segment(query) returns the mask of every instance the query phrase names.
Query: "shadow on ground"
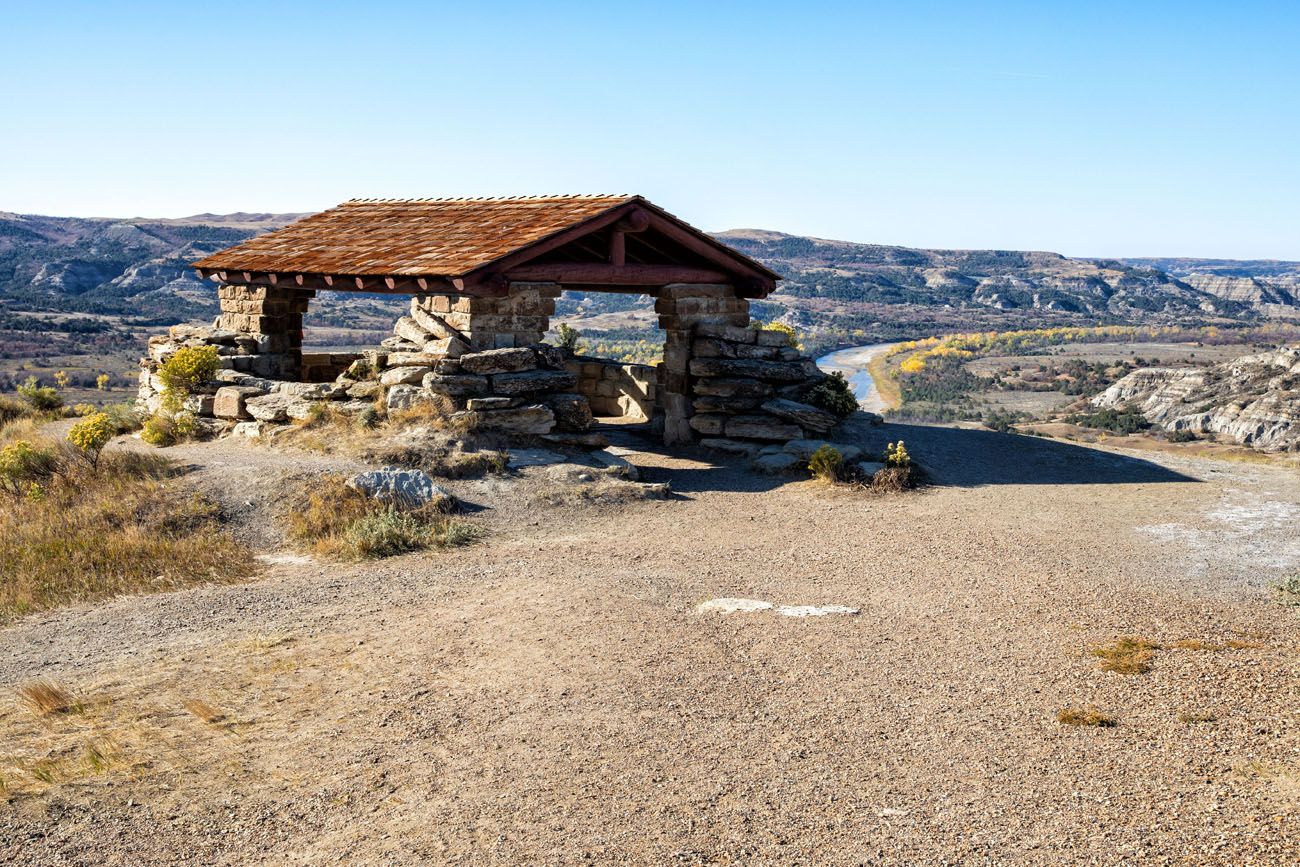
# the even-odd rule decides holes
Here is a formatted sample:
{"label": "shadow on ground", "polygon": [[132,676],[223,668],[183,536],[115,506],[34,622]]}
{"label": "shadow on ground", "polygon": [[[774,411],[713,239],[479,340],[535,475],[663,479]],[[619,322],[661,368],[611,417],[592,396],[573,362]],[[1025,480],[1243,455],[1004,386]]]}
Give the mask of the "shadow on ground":
{"label": "shadow on ground", "polygon": [[[860,446],[866,454],[883,453],[886,444],[903,440],[916,460],[926,469],[931,485],[966,487],[1005,484],[1028,485],[1073,485],[1199,482],[1197,478],[1174,471],[1153,461],[1053,439],[962,428],[896,423],[875,426],[851,419],[833,440]],[[764,492],[790,482],[794,477],[770,477],[751,471],[743,458],[701,450],[671,451],[647,438],[638,443],[641,449],[693,458],[695,466],[645,468],[642,475],[649,481],[668,481],[675,492],[686,494],[707,490]]]}

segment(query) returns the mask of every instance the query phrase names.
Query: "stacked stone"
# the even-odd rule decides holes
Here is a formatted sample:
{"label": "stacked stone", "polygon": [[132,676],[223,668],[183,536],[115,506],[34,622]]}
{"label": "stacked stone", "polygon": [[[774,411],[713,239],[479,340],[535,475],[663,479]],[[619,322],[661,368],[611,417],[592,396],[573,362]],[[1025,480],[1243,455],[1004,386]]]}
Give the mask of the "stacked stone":
{"label": "stacked stone", "polygon": [[568,359],[565,367],[578,378],[576,391],[587,398],[593,412],[598,415],[628,417],[648,420],[654,417],[660,367],[652,365],[622,362],[609,359],[581,356]]}
{"label": "stacked stone", "polygon": [[696,325],[689,366],[692,400],[691,428],[703,436],[702,445],[740,450],[746,441],[779,442],[808,439],[823,435],[840,421],[835,415],[803,401],[803,395],[826,376],[811,359],[801,355],[783,332],[705,322]]}
{"label": "stacked stone", "polygon": [[218,287],[218,296],[221,312],[215,323],[216,329],[238,335],[239,361],[234,365],[235,369],[261,376],[283,379],[299,379],[301,372],[302,321],[314,292],[297,288],[224,284]]}

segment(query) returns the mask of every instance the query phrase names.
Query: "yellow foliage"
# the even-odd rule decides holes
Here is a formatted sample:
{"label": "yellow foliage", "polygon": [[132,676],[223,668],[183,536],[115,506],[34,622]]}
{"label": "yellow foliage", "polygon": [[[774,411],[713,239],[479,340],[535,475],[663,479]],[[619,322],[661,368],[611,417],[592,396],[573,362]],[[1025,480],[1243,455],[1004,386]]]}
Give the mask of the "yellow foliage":
{"label": "yellow foliage", "polygon": [[896,443],[892,443],[888,444],[884,457],[884,462],[887,467],[894,468],[904,468],[910,466],[912,462],[910,455],[906,449],[903,441],[901,440]]}
{"label": "yellow foliage", "polygon": [[99,454],[116,433],[116,426],[112,418],[107,413],[99,412],[84,418],[73,425],[68,431],[67,438],[70,443],[85,454],[93,465],[98,461]]}

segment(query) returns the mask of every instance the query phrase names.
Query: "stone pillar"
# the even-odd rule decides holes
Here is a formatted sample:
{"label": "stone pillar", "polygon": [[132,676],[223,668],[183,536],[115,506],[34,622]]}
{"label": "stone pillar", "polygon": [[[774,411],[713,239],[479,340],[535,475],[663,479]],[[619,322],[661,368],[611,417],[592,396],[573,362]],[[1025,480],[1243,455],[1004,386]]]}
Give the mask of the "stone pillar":
{"label": "stone pillar", "polygon": [[217,288],[221,312],[216,321],[216,328],[235,333],[239,354],[231,358],[235,369],[261,376],[295,381],[301,373],[302,323],[312,292],[296,288],[226,284]]}
{"label": "stone pillar", "polygon": [[664,355],[660,397],[655,410],[663,414],[663,439],[667,444],[687,443],[696,437],[690,423],[693,410],[689,370],[695,326],[703,322],[740,327],[749,325],[749,301],[738,297],[733,287],[725,284],[671,284],[663,287],[657,294],[655,309],[659,316],[660,327],[665,333]]}
{"label": "stone pillar", "polygon": [[438,320],[467,343],[470,351],[531,346],[540,343],[549,326],[549,317],[554,314],[555,302],[561,292],[561,286],[553,283],[511,283],[507,295],[496,297],[479,297],[455,294],[432,293],[417,296],[417,305]]}

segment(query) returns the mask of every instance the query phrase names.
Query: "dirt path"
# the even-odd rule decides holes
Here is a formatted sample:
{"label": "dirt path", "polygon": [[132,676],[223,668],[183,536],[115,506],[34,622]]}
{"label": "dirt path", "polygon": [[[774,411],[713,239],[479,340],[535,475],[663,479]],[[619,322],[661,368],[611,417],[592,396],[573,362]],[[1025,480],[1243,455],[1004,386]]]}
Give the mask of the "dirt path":
{"label": "dirt path", "polygon": [[[69,778],[50,786],[28,776],[6,780],[8,803],[0,817],[0,861],[34,864],[462,863],[469,864],[685,863],[1293,863],[1300,854],[1296,614],[1269,601],[1267,583],[1299,567],[1300,476],[1274,467],[1121,452],[988,432],[892,425],[856,432],[873,449],[901,436],[940,482],[921,494],[877,497],[761,478],[699,455],[633,455],[648,481],[671,480],[676,500],[541,508],[529,501],[534,469],[517,482],[453,482],[491,535],[477,547],[356,566],[279,564],[257,583],[130,599],[32,617],[0,632],[0,755],[36,758],[63,744]],[[1147,675],[1102,673],[1086,647],[1128,633],[1170,644],[1180,639],[1237,640],[1236,650],[1161,649]],[[88,712],[42,726],[12,698],[12,687],[37,675],[58,678],[88,696]],[[237,497],[257,472],[227,446],[186,451],[202,484]],[[858,608],[858,615],[696,614],[698,603],[721,596]],[[1086,704],[1116,715],[1115,729],[1069,728],[1056,723],[1058,709]],[[112,743],[108,769],[71,774],[86,744]],[[183,705],[197,698],[221,715],[206,723]]]}

